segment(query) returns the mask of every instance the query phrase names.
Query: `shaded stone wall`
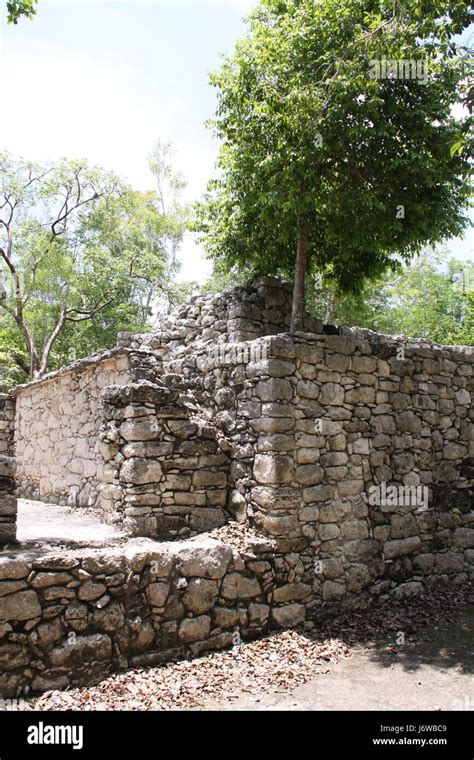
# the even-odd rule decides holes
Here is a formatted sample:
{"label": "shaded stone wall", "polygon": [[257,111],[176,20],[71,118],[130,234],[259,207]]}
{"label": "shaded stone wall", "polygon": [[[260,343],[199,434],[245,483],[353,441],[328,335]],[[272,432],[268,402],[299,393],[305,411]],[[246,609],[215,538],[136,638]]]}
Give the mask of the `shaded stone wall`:
{"label": "shaded stone wall", "polygon": [[97,500],[97,487],[102,478],[102,464],[99,452],[99,432],[101,421],[101,394],[104,387],[112,383],[123,384],[131,381],[130,361],[127,353],[115,350],[80,362],[42,379],[16,388],[15,445],[17,464],[18,491],[21,496],[53,503],[85,507],[94,505]]}
{"label": "shaded stone wall", "polygon": [[15,479],[15,462],[13,448],[14,418],[15,410],[15,398],[7,394],[0,394],[0,545],[14,542],[16,537],[16,516],[17,510],[16,506]]}

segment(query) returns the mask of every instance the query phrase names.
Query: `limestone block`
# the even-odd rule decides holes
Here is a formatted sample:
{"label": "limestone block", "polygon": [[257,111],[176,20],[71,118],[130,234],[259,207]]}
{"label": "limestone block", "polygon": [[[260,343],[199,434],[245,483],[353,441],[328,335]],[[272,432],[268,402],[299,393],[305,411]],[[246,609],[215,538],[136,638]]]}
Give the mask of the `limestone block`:
{"label": "limestone block", "polygon": [[272,620],[276,626],[284,628],[289,627],[295,627],[301,624],[304,620],[306,611],[304,605],[297,603],[293,603],[282,607],[273,608],[271,614]]}
{"label": "limestone block", "polygon": [[210,630],[210,617],[203,615],[193,618],[188,618],[182,621],[179,627],[179,637],[186,643],[198,641],[208,637]]}
{"label": "limestone block", "polygon": [[322,467],[316,464],[306,464],[296,467],[295,473],[295,477],[298,483],[307,486],[318,485],[323,479],[324,475],[324,471]]}
{"label": "limestone block", "polygon": [[156,439],[160,431],[160,427],[158,419],[155,417],[151,417],[143,420],[129,420],[121,424],[119,430],[121,436],[127,441],[147,441]]}
{"label": "limestone block", "polygon": [[76,636],[74,640],[68,639],[62,644],[51,651],[50,657],[51,663],[55,666],[83,666],[88,663],[106,661],[111,660],[112,654],[112,642],[109,636],[102,634],[94,634],[87,636]]}
{"label": "limestone block", "polygon": [[[240,614],[238,610],[225,607],[214,607],[212,614],[215,626],[222,628],[231,628],[238,624],[240,619]],[[261,605],[250,605],[250,607],[258,607]]]}
{"label": "limestone block", "polygon": [[231,573],[225,577],[222,586],[221,593],[224,598],[230,600],[254,598],[261,594],[261,589],[258,581],[254,578],[248,578],[237,573]]}
{"label": "limestone block", "polygon": [[318,536],[321,541],[326,541],[331,540],[336,538],[340,535],[341,531],[340,527],[335,524],[320,524],[318,530]]}
{"label": "limestone block", "polygon": [[199,578],[194,578],[189,581],[183,596],[183,604],[187,610],[195,614],[201,614],[211,609],[214,605],[218,590],[216,581]]}
{"label": "limestone block", "polygon": [[384,554],[387,559],[392,559],[396,557],[407,555],[415,552],[421,548],[421,539],[417,536],[413,536],[404,539],[387,541],[384,546]]}
{"label": "limestone block", "polygon": [[341,406],[344,402],[344,389],[339,384],[333,383],[326,383],[321,386],[319,401],[323,406],[330,405]]}
{"label": "limestone block", "polygon": [[290,583],[275,589],[273,596],[274,602],[279,603],[291,601],[299,601],[307,597],[311,594],[312,590],[310,586],[299,581],[298,583]]}
{"label": "limestone block", "polygon": [[7,620],[18,621],[27,620],[41,616],[41,607],[36,592],[31,590],[26,591],[20,591],[6,596],[0,597],[0,620]]}
{"label": "limestone block", "polygon": [[188,577],[199,577],[215,579],[219,579],[224,576],[232,559],[232,551],[230,547],[210,539],[198,543],[190,544],[180,544],[175,546],[174,549],[178,567],[182,575]]}
{"label": "limestone block", "polygon": [[264,484],[279,483],[283,483],[291,481],[293,476],[293,461],[291,457],[283,455],[259,455],[255,455],[254,466],[254,476],[257,482]]}
{"label": "limestone block", "polygon": [[169,591],[169,584],[167,583],[157,582],[159,583],[153,583],[148,586],[146,592],[147,599],[150,604],[154,607],[164,607]]}
{"label": "limestone block", "polygon": [[291,383],[287,380],[278,378],[271,378],[268,380],[263,380],[256,384],[255,391],[256,395],[264,402],[283,401],[290,401],[293,395]]}
{"label": "limestone block", "polygon": [[127,483],[138,484],[156,483],[160,482],[162,475],[162,469],[160,463],[154,460],[133,457],[124,461],[120,470],[120,483]]}
{"label": "limestone block", "polygon": [[323,599],[326,601],[337,601],[343,598],[344,594],[345,596],[346,589],[345,585],[331,580],[326,580],[323,586]]}
{"label": "limestone block", "polygon": [[474,547],[474,528],[465,528],[459,527],[454,532],[454,542],[455,546],[465,549],[469,548]]}

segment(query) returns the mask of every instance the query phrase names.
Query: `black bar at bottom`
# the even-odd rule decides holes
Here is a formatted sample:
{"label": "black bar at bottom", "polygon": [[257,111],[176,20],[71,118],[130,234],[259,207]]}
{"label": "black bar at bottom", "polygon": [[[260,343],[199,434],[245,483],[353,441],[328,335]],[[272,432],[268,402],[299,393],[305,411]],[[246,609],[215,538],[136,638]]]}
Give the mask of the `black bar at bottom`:
{"label": "black bar at bottom", "polygon": [[447,758],[454,760],[474,760],[473,724],[474,713],[468,711],[450,712],[206,712],[28,712],[0,711],[0,760],[18,760],[25,758],[95,758],[102,760],[118,760],[128,751],[133,753],[132,760],[145,755],[153,759],[172,754],[177,757],[207,754],[211,757],[235,755],[253,757],[259,751],[264,752],[266,760],[274,750],[280,755],[290,750],[294,757],[303,752],[312,760],[321,757],[351,757],[355,751],[365,758]]}

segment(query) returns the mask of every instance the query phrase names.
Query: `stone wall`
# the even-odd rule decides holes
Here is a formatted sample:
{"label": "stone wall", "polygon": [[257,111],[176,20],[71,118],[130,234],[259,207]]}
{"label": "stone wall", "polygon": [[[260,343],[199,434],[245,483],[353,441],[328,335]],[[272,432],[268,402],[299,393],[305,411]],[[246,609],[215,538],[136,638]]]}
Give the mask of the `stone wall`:
{"label": "stone wall", "polygon": [[[119,345],[136,349],[146,347],[151,349],[165,361],[175,359],[182,354],[196,353],[196,346],[212,346],[250,341],[262,336],[284,333],[289,330],[291,320],[292,286],[270,277],[262,277],[251,287],[239,287],[220,296],[194,296],[161,324],[159,332],[141,335],[122,333],[119,337]],[[323,333],[323,323],[307,314],[304,319],[304,328],[310,332]]]}
{"label": "stone wall", "polygon": [[304,619],[304,606],[286,603],[288,577],[293,578],[290,591],[299,598],[310,597],[311,587],[298,581],[304,571],[295,557],[276,557],[270,542],[258,538],[240,550],[222,542],[209,539],[164,544],[134,539],[122,551],[83,550],[79,553],[70,551],[59,554],[14,553],[0,558],[0,695],[8,697],[39,691],[94,682],[113,670],[156,664],[238,644],[242,640],[255,638],[270,628],[293,624]]}
{"label": "stone wall", "polygon": [[103,474],[104,483],[101,487],[101,508],[110,519],[123,522],[125,528],[133,535],[167,538],[184,537],[222,526],[226,518],[228,463],[227,446],[221,446],[217,430],[213,422],[198,415],[200,410],[177,391],[145,380],[124,387],[112,386],[104,390],[104,423],[101,435],[101,453],[105,462]]}
{"label": "stone wall", "polygon": [[111,384],[124,384],[131,381],[129,353],[118,350],[84,360],[35,382],[16,387],[15,445],[19,494],[24,497],[60,504],[85,507],[94,505],[97,500],[97,488],[102,479],[102,464],[99,452],[99,432],[101,421],[101,394],[104,387]]}
{"label": "stone wall", "polygon": [[13,454],[13,443],[15,399],[8,394],[0,394],[0,545],[14,542],[16,537],[16,516],[15,473],[15,460]]}
{"label": "stone wall", "polygon": [[311,606],[332,602],[357,605],[360,593],[380,594],[398,587],[399,594],[421,591],[423,578],[434,583],[444,580],[461,583],[474,576],[474,517],[472,460],[474,449],[471,401],[473,354],[460,350],[420,347],[414,343],[377,338],[372,342],[353,336],[299,336],[270,340],[267,361],[262,364],[259,378],[249,379],[245,402],[254,404],[253,412],[259,431],[252,473],[239,485],[252,521],[262,532],[275,538],[280,551],[296,551],[315,560],[317,570]]}
{"label": "stone wall", "polygon": [[[310,607],[359,605],[369,597],[399,588],[399,594],[421,591],[423,581],[437,583],[444,579],[461,583],[472,576],[474,540],[473,490],[472,353],[354,331],[343,335],[300,334],[271,337],[248,343],[238,362],[210,348],[163,363],[162,388],[154,387],[170,403],[163,416],[193,413],[206,420],[220,449],[229,455],[215,460],[215,477],[228,477],[227,512],[274,539],[281,553],[298,552],[306,565],[316,567]],[[156,458],[161,478],[173,459],[186,469],[186,498],[189,519],[205,498],[193,488],[205,460],[189,459],[182,463],[174,446],[175,431],[163,429],[156,410],[145,427],[148,443],[146,468],[152,468],[153,446],[161,446]],[[130,483],[130,495],[139,508],[128,511],[136,533],[166,537],[148,516],[161,510],[161,496],[152,507],[139,499],[153,499],[152,494],[136,494]],[[121,441],[116,465],[145,449],[129,449],[127,441]],[[190,437],[198,431],[183,418],[183,432]],[[165,485],[156,485],[144,491],[163,492]]]}
{"label": "stone wall", "polygon": [[[22,494],[58,502],[100,506],[107,518],[122,524],[136,538],[106,556],[84,550],[59,556],[14,552],[0,560],[0,686],[7,695],[83,682],[123,666],[152,664],[232,644],[236,635],[250,638],[279,625],[294,625],[348,608],[363,608],[374,602],[411,595],[442,583],[463,584],[474,577],[473,430],[473,349],[435,347],[428,342],[381,336],[364,330],[329,327],[308,318],[305,333],[288,335],[289,291],[267,279],[254,288],[238,289],[223,297],[194,299],[156,335],[121,336],[119,348],[16,390],[15,436]],[[243,540],[237,545],[224,543],[231,515]],[[224,542],[192,537],[207,530]]]}

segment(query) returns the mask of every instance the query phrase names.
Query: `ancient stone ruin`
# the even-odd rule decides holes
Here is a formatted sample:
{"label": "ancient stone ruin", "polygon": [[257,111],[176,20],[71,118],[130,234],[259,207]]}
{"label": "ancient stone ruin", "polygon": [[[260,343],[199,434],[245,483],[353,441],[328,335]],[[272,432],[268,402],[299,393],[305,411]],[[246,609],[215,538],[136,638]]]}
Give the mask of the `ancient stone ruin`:
{"label": "ancient stone ruin", "polygon": [[[0,542],[7,545],[0,554],[0,694],[8,696],[86,683],[119,668],[156,664],[235,644],[275,628],[297,625],[335,612],[414,594],[442,583],[463,584],[474,575],[472,349],[437,347],[428,342],[382,336],[365,330],[329,327],[308,316],[304,332],[289,335],[291,288],[268,277],[249,288],[239,288],[220,297],[195,297],[162,325],[160,332],[143,335],[121,334],[116,348],[78,362],[2,396],[0,403]],[[123,527],[129,538],[102,549],[85,546],[46,547],[15,545],[16,496],[91,510],[106,521]]]}

